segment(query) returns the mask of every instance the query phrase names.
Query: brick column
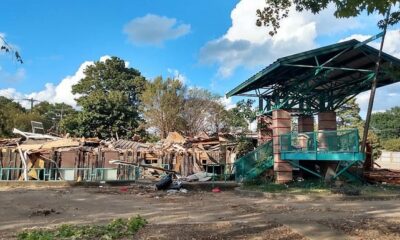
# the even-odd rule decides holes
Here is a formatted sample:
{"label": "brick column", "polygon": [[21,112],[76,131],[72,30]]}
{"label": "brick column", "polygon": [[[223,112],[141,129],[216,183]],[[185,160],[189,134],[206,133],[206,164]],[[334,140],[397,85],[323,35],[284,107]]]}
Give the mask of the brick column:
{"label": "brick column", "polygon": [[[298,132],[301,133],[310,132],[314,132],[314,117],[311,115],[300,115],[298,118]],[[306,149],[308,145],[309,141],[311,141],[310,136],[306,136],[304,133],[303,135],[299,134],[299,145],[304,149]]]}
{"label": "brick column", "polygon": [[273,141],[274,153],[274,168],[276,180],[277,183],[285,183],[290,181],[293,179],[292,170],[292,166],[287,161],[281,160],[280,155],[280,143],[279,136],[282,134],[287,133],[291,131],[291,117],[288,111],[282,110],[274,110],[272,116]]}
{"label": "brick column", "polygon": [[[337,129],[336,116],[336,112],[332,111],[327,111],[329,112],[322,112],[318,113],[318,130],[332,131],[336,131]],[[320,133],[318,136],[319,143],[319,147],[323,150],[333,151],[337,149],[337,145],[336,147],[337,141],[337,137],[335,133]]]}
{"label": "brick column", "polygon": [[313,132],[314,130],[314,117],[311,115],[300,115],[298,118],[298,132]]}
{"label": "brick column", "polygon": [[258,129],[258,145],[261,145],[268,141],[272,139],[272,120],[271,116],[266,116],[262,115],[257,117]]}
{"label": "brick column", "polygon": [[[336,112],[332,111],[328,111],[326,112],[322,112],[318,113],[318,130],[333,131],[337,131]],[[320,151],[333,151],[337,150],[337,135],[335,132],[331,133],[327,132],[325,133],[318,133],[318,146]],[[325,176],[325,180],[330,180],[334,176],[337,165],[337,161],[328,161],[319,163],[323,176]]]}

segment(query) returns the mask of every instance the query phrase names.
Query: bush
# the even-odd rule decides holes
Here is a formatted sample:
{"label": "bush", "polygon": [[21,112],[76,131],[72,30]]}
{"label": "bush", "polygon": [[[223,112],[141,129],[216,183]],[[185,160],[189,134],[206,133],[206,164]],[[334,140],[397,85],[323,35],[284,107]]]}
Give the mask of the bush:
{"label": "bush", "polygon": [[398,139],[391,139],[387,140],[382,143],[384,149],[388,151],[400,151],[400,138],[396,138]]}
{"label": "bush", "polygon": [[106,225],[73,225],[65,224],[60,226],[55,229],[36,229],[26,230],[18,234],[17,237],[20,240],[41,240],[64,239],[119,239],[124,237],[128,237],[134,235],[139,229],[147,224],[146,220],[140,216],[136,216],[138,217],[131,218],[127,220],[123,219],[116,219],[112,221]]}

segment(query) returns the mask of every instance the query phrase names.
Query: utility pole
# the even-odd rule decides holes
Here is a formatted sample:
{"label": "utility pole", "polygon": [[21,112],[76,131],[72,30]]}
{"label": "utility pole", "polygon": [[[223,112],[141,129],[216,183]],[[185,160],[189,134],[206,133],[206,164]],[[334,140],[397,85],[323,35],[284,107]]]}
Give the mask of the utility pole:
{"label": "utility pole", "polygon": [[34,111],[33,110],[34,102],[41,102],[39,100],[33,99],[33,96],[32,98],[28,98],[22,99],[20,100],[25,100],[30,102],[30,107],[31,105],[30,112]]}
{"label": "utility pole", "polygon": [[366,121],[364,127],[362,144],[361,149],[362,152],[365,152],[366,145],[371,117],[373,106],[375,95],[378,78],[378,76],[380,68],[381,57],[387,29],[388,22],[390,15],[391,7],[389,6],[385,20],[383,28],[383,33],[377,60],[375,69],[374,76],[372,83],[369,101],[367,113],[366,117]]}

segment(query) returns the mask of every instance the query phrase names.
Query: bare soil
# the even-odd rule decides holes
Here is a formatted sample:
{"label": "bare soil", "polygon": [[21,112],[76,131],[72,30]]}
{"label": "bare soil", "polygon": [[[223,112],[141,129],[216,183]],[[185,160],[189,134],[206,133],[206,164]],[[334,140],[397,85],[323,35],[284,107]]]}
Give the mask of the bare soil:
{"label": "bare soil", "polygon": [[26,189],[22,188],[12,189],[0,189],[0,239],[10,239],[15,238],[17,232],[25,228],[40,227],[52,227],[59,224],[80,224],[103,223],[115,218],[128,218],[139,214],[148,220],[149,224],[135,235],[132,239],[291,239],[400,239],[400,200],[355,200],[349,201],[332,198],[322,198],[314,200],[288,197],[260,198],[239,196],[232,191],[223,191],[219,193],[190,191],[186,193],[168,194],[162,191],[156,191],[149,187],[137,186],[130,187],[52,188]]}

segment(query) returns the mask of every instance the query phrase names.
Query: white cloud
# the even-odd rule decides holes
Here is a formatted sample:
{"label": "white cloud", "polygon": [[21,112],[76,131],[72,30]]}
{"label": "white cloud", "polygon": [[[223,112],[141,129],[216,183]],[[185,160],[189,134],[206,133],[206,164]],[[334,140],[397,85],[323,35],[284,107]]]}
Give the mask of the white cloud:
{"label": "white cloud", "polygon": [[[400,83],[396,83],[383,87],[377,89],[374,101],[373,112],[381,112],[387,110],[400,104]],[[400,29],[388,30],[386,36],[383,51],[398,58],[400,58]],[[365,118],[368,106],[369,99],[370,95],[370,90],[362,93],[357,96],[357,102],[360,106],[361,110],[361,117]],[[352,39],[363,41],[371,37],[372,35],[354,34],[350,36],[339,41],[344,41]],[[370,42],[369,45],[375,48],[379,49],[380,45],[381,37],[376,41]]]}
{"label": "white cloud", "polygon": [[[0,89],[0,96],[4,96],[8,98],[17,99],[24,107],[29,108],[28,102],[19,100],[26,98],[32,98],[41,101],[47,101],[51,103],[65,103],[77,108],[77,104],[75,100],[79,95],[72,94],[72,86],[78,83],[81,79],[85,77],[84,71],[87,66],[94,64],[94,61],[86,61],[81,64],[78,70],[72,75],[67,76],[63,79],[56,85],[52,83],[46,83],[43,90],[36,92],[29,93],[25,94],[18,92],[15,88]],[[110,56],[106,55],[100,58],[100,61],[104,61],[110,58]]]}
{"label": "white cloud", "polygon": [[234,108],[236,105],[236,104],[232,102],[232,98],[227,98],[224,96],[225,97],[221,97],[219,101],[224,105],[225,109],[229,110],[230,109]]}
{"label": "white cloud", "polygon": [[16,89],[12,88],[8,88],[4,89],[0,89],[0,96],[7,97],[5,98],[17,99],[21,99],[25,96],[24,95],[16,91]]}
{"label": "white cloud", "polygon": [[[387,53],[392,55],[398,58],[400,58],[400,40],[399,42],[400,36],[400,29],[396,29],[392,30],[388,30],[386,34],[383,51]],[[340,40],[339,42],[355,39],[359,41],[363,41],[373,36],[372,35],[354,34],[350,36]],[[377,41],[370,42],[369,45],[377,49],[381,48],[380,47],[380,43],[381,39],[380,37]]]}
{"label": "white cloud", "polygon": [[174,79],[176,79],[185,84],[189,83],[188,82],[188,80],[186,76],[187,75],[185,75],[179,71],[180,70],[174,69],[169,68],[167,69],[168,73],[172,75],[171,77]]}
{"label": "white cloud", "polygon": [[111,56],[107,55],[103,55],[105,56],[100,57],[99,61],[104,62],[107,60],[111,59]]}
{"label": "white cloud", "polygon": [[[394,84],[379,88],[376,91],[373,108],[373,112],[380,112],[391,108],[400,105],[400,82]],[[361,109],[360,114],[362,118],[365,118],[368,106],[369,99],[370,95],[370,90],[365,92],[361,93],[357,96],[356,100],[359,105]]]}
{"label": "white cloud", "polygon": [[273,37],[269,36],[267,28],[260,28],[255,25],[256,19],[256,10],[265,7],[265,0],[241,0],[236,6],[231,13],[232,25],[224,35],[205,44],[200,51],[199,58],[201,63],[206,64],[218,64],[218,76],[223,77],[228,77],[233,74],[236,68],[241,67],[253,68],[266,65],[280,57],[311,49],[317,47],[315,40],[318,35],[328,35],[347,30],[358,28],[362,26],[356,19],[336,19],[333,15],[333,6],[317,15],[306,12],[299,13],[292,10],[288,18],[283,20],[277,34]]}
{"label": "white cloud", "polygon": [[191,28],[190,24],[179,24],[175,18],[169,18],[164,16],[160,16],[151,14],[147,14],[146,16],[133,19],[124,26],[123,32],[128,35],[128,40],[135,44],[156,45],[161,45],[167,40],[175,39],[185,35],[189,33]]}
{"label": "white cloud", "polygon": [[254,133],[255,131],[256,133],[258,124],[257,120],[252,121],[249,125],[248,128],[248,130],[249,130]]}

